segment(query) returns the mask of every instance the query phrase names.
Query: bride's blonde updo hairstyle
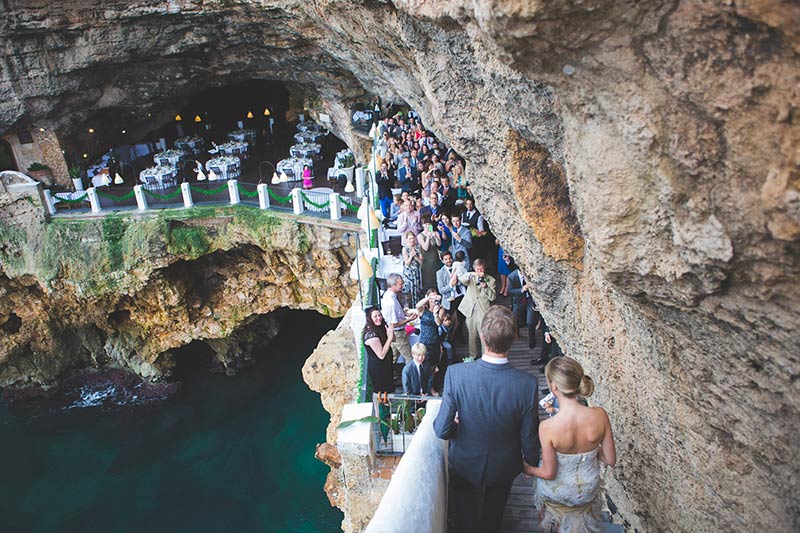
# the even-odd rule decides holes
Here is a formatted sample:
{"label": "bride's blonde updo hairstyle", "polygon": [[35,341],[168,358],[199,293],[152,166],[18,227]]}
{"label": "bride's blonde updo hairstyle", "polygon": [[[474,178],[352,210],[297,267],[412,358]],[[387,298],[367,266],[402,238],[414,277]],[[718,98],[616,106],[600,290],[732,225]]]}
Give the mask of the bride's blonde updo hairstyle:
{"label": "bride's blonde updo hairstyle", "polygon": [[583,369],[577,361],[569,357],[563,356],[552,359],[545,367],[545,374],[548,381],[555,384],[559,391],[566,396],[571,398],[576,396],[587,397],[593,393],[595,387],[592,378],[585,374]]}

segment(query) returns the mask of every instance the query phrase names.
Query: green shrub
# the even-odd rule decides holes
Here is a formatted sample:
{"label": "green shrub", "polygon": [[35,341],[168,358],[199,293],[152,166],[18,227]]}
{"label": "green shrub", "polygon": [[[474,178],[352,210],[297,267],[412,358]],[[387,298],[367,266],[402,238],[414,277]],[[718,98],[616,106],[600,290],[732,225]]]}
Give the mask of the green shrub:
{"label": "green shrub", "polygon": [[50,167],[41,163],[35,162],[29,166],[27,170],[30,172],[49,170],[50,170]]}

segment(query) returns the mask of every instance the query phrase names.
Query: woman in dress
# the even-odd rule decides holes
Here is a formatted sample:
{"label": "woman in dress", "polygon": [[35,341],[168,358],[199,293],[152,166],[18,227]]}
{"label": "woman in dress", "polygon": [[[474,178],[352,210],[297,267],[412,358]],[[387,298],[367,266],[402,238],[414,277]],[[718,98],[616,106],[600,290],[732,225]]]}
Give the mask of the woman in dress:
{"label": "woman in dress", "polygon": [[612,467],[616,462],[616,454],[610,421],[605,411],[599,407],[587,407],[578,402],[578,396],[589,397],[594,391],[594,381],[586,375],[578,362],[568,357],[557,357],[549,362],[545,368],[545,375],[549,386],[559,403],[559,413],[539,424],[539,436],[542,452],[541,464],[536,467],[524,464],[525,475],[537,477],[535,503],[540,509],[539,531],[546,532],[577,533],[600,531],[600,525],[602,506],[600,461]]}
{"label": "woman in dress", "polygon": [[422,232],[417,236],[417,240],[422,252],[423,257],[421,269],[421,282],[423,287],[433,286],[437,285],[436,273],[441,267],[441,262],[439,256],[438,249],[441,244],[440,236],[433,227],[430,213],[425,213],[422,217]]}
{"label": "woman in dress", "polygon": [[503,296],[509,296],[508,276],[511,272],[507,264],[503,258],[506,254],[503,249],[498,239],[494,240],[498,248],[498,271],[501,277],[501,286],[498,293]]}
{"label": "woman in dress", "polygon": [[394,392],[391,344],[394,339],[394,331],[384,320],[380,308],[371,307],[366,310],[366,326],[364,331],[363,338],[367,354],[367,360],[368,371],[374,392]]}
{"label": "woman in dress", "polygon": [[438,328],[441,322],[441,296],[436,288],[432,287],[426,291],[425,297],[416,304],[420,319],[420,327],[419,342],[426,346],[427,352],[424,364],[428,366],[433,376],[433,390],[441,393],[444,377],[444,371],[447,364],[447,358],[441,358],[441,343]]}
{"label": "woman in dress", "polygon": [[313,187],[313,181],[311,170],[308,165],[304,165],[302,174],[303,180],[303,189],[309,189]]}
{"label": "woman in dress", "polygon": [[421,252],[414,232],[409,231],[404,234],[404,241],[402,251],[402,255],[404,268],[402,277],[404,283],[403,290],[410,295],[410,303],[415,303],[420,299],[421,285],[421,265],[423,260]]}

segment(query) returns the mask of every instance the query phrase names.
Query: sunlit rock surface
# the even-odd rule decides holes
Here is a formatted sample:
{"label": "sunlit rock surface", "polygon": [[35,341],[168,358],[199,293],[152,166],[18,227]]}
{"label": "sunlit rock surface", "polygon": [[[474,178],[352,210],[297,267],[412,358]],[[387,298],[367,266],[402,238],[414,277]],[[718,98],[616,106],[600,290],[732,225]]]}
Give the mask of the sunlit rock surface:
{"label": "sunlit rock surface", "polygon": [[[480,208],[533,283],[539,304],[567,352],[580,359],[599,384],[596,401],[610,411],[621,457],[609,480],[612,497],[635,526],[647,531],[793,531],[800,527],[798,503],[798,334],[800,205],[799,98],[800,7],[794,1],[573,2],[376,0],[361,2],[97,2],[40,4],[6,1],[0,29],[4,51],[0,89],[0,131],[47,122],[70,145],[80,145],[88,120],[138,119],[140,132],[168,119],[176,102],[198,88],[249,78],[280,79],[304,94],[312,111],[331,114],[337,134],[356,145],[347,123],[351,103],[372,94],[408,102],[429,126],[469,160],[468,171]],[[6,281],[5,303],[16,293],[28,310],[43,305],[36,280],[14,269]],[[172,289],[152,284],[153,314],[181,299]],[[211,314],[204,327],[228,328]],[[63,311],[85,312],[65,301]]]}

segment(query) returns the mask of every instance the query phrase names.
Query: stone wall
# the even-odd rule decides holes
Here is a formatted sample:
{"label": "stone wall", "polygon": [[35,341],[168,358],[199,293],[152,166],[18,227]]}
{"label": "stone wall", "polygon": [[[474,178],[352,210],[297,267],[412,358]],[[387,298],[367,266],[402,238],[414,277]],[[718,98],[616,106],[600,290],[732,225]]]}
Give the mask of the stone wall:
{"label": "stone wall", "polygon": [[94,112],[157,119],[186,93],[203,86],[224,84],[245,75],[297,83],[346,132],[343,109],[369,93],[406,102],[418,111],[428,126],[466,157],[479,207],[528,276],[547,321],[556,329],[568,353],[580,359],[599,384],[595,401],[609,409],[618,443],[619,464],[609,481],[613,498],[641,531],[794,531],[800,527],[800,505],[795,497],[800,466],[794,443],[800,437],[797,387],[799,343],[800,193],[797,114],[800,106],[800,29],[797,3],[786,0],[721,2],[706,0],[623,2],[604,0],[546,3],[509,0],[257,2],[244,0],[236,3],[126,2],[9,6],[2,32],[5,57],[0,84],[0,132],[25,126],[47,116],[61,137],[79,140]]}

